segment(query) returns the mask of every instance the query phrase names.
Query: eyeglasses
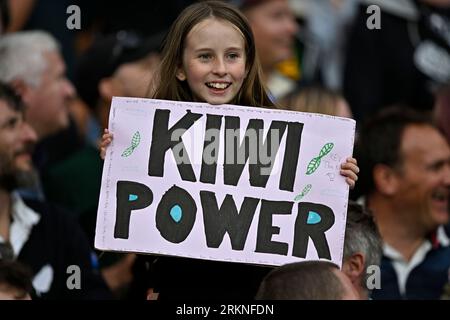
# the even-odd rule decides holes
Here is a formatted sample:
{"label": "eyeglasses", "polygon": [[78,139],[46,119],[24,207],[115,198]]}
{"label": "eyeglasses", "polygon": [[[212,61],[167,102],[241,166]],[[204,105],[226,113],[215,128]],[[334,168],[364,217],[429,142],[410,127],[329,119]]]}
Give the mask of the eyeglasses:
{"label": "eyeglasses", "polygon": [[3,242],[5,243],[0,243],[0,260],[7,261],[12,261],[14,258],[14,251],[10,243],[8,242]]}

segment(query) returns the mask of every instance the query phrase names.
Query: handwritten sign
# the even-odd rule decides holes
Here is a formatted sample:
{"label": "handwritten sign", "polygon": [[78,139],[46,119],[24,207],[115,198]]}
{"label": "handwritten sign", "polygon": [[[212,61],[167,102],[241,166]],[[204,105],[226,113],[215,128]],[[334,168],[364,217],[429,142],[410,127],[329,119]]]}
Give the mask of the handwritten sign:
{"label": "handwritten sign", "polygon": [[340,266],[342,260],[348,191],[348,185],[339,173],[340,165],[352,153],[356,123],[350,119],[315,114],[228,105],[217,106],[201,103],[190,103],[145,99],[115,97],[112,102],[109,127],[114,136],[105,160],[96,229],[95,247],[102,250],[136,252],[266,265],[279,265],[301,260],[329,259]]}

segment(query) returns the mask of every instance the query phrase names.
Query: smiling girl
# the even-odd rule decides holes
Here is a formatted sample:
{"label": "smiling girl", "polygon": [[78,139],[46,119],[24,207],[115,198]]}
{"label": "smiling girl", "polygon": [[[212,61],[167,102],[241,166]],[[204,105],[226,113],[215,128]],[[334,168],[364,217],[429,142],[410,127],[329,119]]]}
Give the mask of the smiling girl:
{"label": "smiling girl", "polygon": [[[213,105],[230,104],[263,107],[273,107],[261,80],[261,68],[256,53],[254,38],[250,27],[245,17],[231,5],[217,1],[206,1],[191,5],[182,12],[171,27],[164,45],[159,75],[153,85],[151,98],[180,101],[206,102]],[[151,265],[151,286],[160,294],[160,298],[172,299],[197,298],[208,299],[253,298],[261,280],[270,269],[263,267],[242,264],[167,257],[155,257]],[[347,182],[352,188],[357,178],[358,169],[355,159],[349,158],[342,166],[341,174],[346,177]],[[112,142],[112,135],[105,129],[102,142],[102,159],[105,155],[106,147]]]}

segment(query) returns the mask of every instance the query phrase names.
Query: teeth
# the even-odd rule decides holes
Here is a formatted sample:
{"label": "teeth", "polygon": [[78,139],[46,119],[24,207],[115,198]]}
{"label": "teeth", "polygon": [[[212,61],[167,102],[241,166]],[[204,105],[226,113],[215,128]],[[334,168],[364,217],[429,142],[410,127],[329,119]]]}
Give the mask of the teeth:
{"label": "teeth", "polygon": [[213,83],[207,83],[207,86],[212,88],[219,89],[224,89],[228,87],[229,85],[229,83],[217,83],[211,82]]}
{"label": "teeth", "polygon": [[439,190],[434,192],[433,191],[432,197],[437,200],[442,201],[447,200],[449,195],[447,194],[449,193],[443,190]]}

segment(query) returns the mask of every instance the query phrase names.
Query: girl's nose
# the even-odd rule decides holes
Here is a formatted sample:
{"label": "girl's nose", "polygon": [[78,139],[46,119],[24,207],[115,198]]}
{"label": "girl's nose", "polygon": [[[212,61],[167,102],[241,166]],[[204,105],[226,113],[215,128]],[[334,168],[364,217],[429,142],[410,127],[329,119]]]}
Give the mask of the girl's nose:
{"label": "girl's nose", "polygon": [[226,66],[224,60],[220,58],[219,58],[215,60],[213,72],[217,74],[222,76],[226,74]]}

